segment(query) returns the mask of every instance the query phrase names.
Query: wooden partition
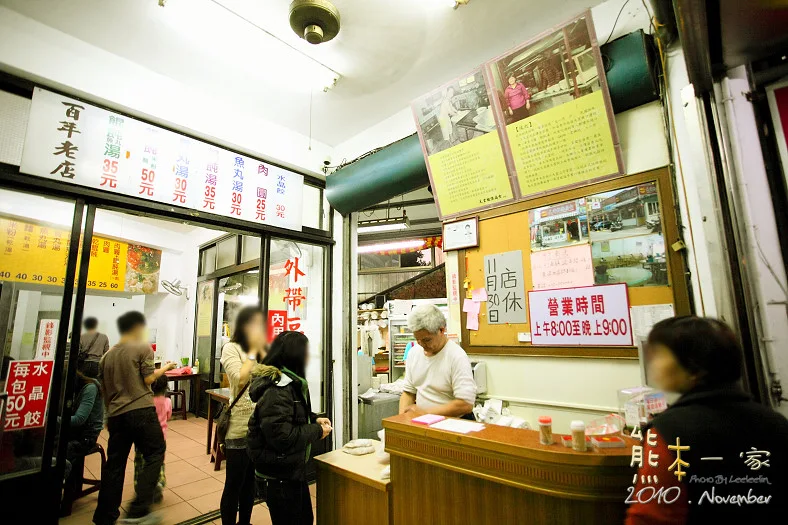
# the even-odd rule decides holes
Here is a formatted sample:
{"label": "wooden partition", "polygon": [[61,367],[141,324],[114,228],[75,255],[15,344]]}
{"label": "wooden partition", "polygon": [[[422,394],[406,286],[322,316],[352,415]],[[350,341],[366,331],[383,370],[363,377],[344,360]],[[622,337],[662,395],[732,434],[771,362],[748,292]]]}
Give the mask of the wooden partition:
{"label": "wooden partition", "polygon": [[[673,303],[676,315],[690,314],[690,307],[683,251],[676,251],[672,247],[680,238],[676,220],[677,207],[673,198],[672,184],[667,167],[655,170],[628,176],[479,213],[479,248],[458,251],[459,282],[469,279],[471,288],[483,287],[485,282],[484,259],[486,255],[515,250],[522,250],[526,294],[532,287],[530,226],[528,210],[652,182],[657,183],[661,219],[668,269],[668,284],[661,286],[629,287],[630,306]],[[547,347],[518,342],[518,333],[531,332],[530,324],[489,324],[485,321],[486,305],[482,304],[479,331],[466,330],[466,313],[461,316],[463,347],[471,354],[538,355],[585,357],[637,358],[637,349],[633,347]]]}

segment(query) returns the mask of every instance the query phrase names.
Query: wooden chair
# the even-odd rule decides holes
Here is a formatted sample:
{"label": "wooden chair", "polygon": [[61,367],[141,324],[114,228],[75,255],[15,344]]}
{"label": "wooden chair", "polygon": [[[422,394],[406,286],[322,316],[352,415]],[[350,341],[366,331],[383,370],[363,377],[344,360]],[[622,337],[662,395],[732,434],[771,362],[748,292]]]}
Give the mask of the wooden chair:
{"label": "wooden chair", "polygon": [[97,453],[101,455],[101,470],[104,471],[106,463],[106,453],[101,444],[96,443],[92,449],[84,456],[72,464],[72,471],[64,486],[63,499],[61,507],[61,517],[69,516],[72,511],[73,502],[78,499],[85,496],[99,491],[101,487],[101,479],[84,478],[84,468],[85,458],[90,455]]}
{"label": "wooden chair", "polygon": [[173,391],[168,391],[167,395],[170,399],[175,398],[177,399],[179,403],[178,408],[175,408],[176,404],[173,399],[173,416],[175,415],[176,411],[182,415],[182,419],[185,420],[187,419],[187,415],[186,394],[184,390],[177,390]]}
{"label": "wooden chair", "polygon": [[225,459],[225,455],[218,443],[218,432],[214,431],[213,436],[213,442],[211,448],[211,454],[210,461],[215,463],[214,467],[214,471],[219,471],[221,468],[221,462]]}

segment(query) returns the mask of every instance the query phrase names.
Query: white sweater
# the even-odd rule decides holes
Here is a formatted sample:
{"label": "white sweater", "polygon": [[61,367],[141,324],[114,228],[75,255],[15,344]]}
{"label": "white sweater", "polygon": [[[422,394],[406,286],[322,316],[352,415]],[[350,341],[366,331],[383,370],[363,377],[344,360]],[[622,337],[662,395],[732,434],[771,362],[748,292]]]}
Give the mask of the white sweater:
{"label": "white sweater", "polygon": [[[230,383],[231,396],[229,402],[232,403],[240,390],[239,383],[241,367],[247,359],[247,355],[238,344],[230,342],[223,347],[220,360],[226,374]],[[249,396],[249,389],[247,388],[243,396],[233,408],[231,412],[230,423],[226,437],[226,439],[235,439],[246,438],[248,431],[248,421],[254,409],[254,405]]]}
{"label": "white sweater", "polygon": [[463,400],[473,405],[476,397],[476,386],[473,377],[469,358],[463,349],[453,341],[448,341],[441,351],[433,356],[426,356],[422,348],[415,344],[409,352],[406,363],[406,370],[403,391],[416,395],[416,404],[421,407],[428,408],[445,404],[455,400]]}

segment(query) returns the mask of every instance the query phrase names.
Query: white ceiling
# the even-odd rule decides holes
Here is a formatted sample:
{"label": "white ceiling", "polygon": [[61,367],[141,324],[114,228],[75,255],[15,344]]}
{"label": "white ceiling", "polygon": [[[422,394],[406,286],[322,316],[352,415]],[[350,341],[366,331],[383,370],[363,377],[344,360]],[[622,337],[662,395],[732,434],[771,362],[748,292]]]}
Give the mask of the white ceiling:
{"label": "white ceiling", "polygon": [[600,2],[596,0],[475,0],[454,11],[445,0],[333,0],[342,17],[342,29],[335,40],[313,47],[293,34],[288,23],[288,0],[168,0],[166,8],[157,7],[157,0],[0,0],[0,4],[70,35],[189,86],[198,86],[213,96],[232,103],[260,117],[306,135],[310,133],[309,114],[310,100],[309,79],[260,52],[267,38],[262,31],[224,9],[223,5],[339,73],[342,77],[333,91],[313,94],[312,137],[333,147],[408,106],[414,99],[558,23]]}

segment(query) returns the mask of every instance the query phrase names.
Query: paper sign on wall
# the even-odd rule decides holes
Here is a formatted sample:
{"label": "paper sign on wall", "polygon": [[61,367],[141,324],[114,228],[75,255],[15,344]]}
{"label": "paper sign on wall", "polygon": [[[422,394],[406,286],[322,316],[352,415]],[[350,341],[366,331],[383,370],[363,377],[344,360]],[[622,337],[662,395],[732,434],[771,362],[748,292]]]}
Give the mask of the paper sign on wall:
{"label": "paper sign on wall", "polygon": [[492,324],[502,324],[527,323],[527,317],[525,306],[525,299],[522,254],[521,250],[488,255],[484,257],[485,279],[485,285],[487,296],[487,323]]}
{"label": "paper sign on wall", "polygon": [[533,252],[531,256],[531,265],[533,289],[539,290],[574,287],[590,286],[594,284],[594,277],[590,244]]}
{"label": "paper sign on wall", "polygon": [[42,319],[40,321],[35,359],[38,360],[53,360],[56,349],[56,341],[59,324],[59,319]]}
{"label": "paper sign on wall", "polygon": [[633,338],[626,284],[607,285],[551,290],[530,291],[528,299],[531,324],[532,344],[550,346],[633,346]]}
{"label": "paper sign on wall", "polygon": [[59,181],[238,219],[300,231],[302,226],[303,176],[299,174],[118,114],[37,87],[34,92],[20,172]]}

